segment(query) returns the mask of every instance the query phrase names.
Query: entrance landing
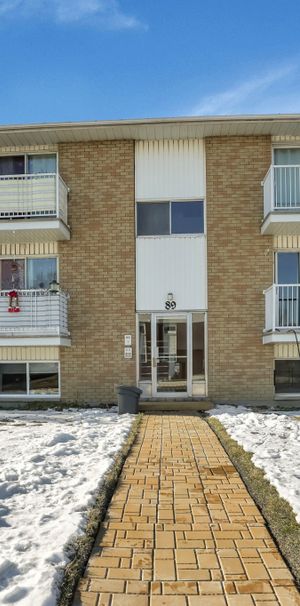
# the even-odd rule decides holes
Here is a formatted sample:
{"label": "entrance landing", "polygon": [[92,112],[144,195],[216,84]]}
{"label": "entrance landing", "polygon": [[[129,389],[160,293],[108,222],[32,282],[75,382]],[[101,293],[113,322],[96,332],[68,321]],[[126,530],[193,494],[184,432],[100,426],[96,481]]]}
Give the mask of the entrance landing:
{"label": "entrance landing", "polygon": [[171,400],[140,401],[139,408],[141,412],[172,411],[178,411],[182,412],[193,411],[206,411],[212,409],[214,405],[207,399],[195,400],[188,399],[184,400],[179,400],[169,399]]}
{"label": "entrance landing", "polygon": [[292,577],[266,527],[264,520],[241,479],[214,433],[197,413],[144,415],[137,439],[125,464],[105,519],[101,526],[83,578],[80,583],[73,606],[300,606],[300,596]]}

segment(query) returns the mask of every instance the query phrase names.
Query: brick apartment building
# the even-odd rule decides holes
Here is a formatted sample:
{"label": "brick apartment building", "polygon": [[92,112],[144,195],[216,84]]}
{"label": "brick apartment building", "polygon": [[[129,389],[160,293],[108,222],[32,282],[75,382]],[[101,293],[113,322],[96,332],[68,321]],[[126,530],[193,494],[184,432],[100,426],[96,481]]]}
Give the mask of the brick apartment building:
{"label": "brick apartment building", "polygon": [[300,116],[247,116],[167,119],[0,127],[0,402],[51,399],[67,402],[114,402],[117,384],[139,384],[146,399],[208,397],[216,401],[271,402],[276,398],[300,398],[300,362],[297,343],[300,326]]}

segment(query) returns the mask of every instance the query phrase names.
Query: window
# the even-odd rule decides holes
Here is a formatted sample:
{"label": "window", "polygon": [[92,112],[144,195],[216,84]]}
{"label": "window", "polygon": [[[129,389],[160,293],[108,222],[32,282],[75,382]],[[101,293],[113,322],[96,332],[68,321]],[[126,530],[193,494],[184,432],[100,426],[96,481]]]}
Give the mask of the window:
{"label": "window", "polygon": [[51,281],[56,280],[57,282],[57,259],[53,257],[51,258],[39,258],[17,259],[4,259],[0,260],[0,272],[1,290],[9,290],[14,289],[18,290],[27,289],[47,289]]}
{"label": "window", "polygon": [[277,253],[277,284],[300,284],[299,267],[299,253],[294,252],[290,253]]}
{"label": "window", "polygon": [[26,363],[8,363],[6,364],[0,364],[0,393],[7,394],[26,394]]}
{"label": "window", "polygon": [[29,363],[29,393],[36,395],[46,395],[59,394],[58,363]]}
{"label": "window", "polygon": [[4,156],[0,157],[0,175],[18,175],[31,174],[52,173],[56,173],[56,154],[42,154],[28,155],[11,156]]}
{"label": "window", "polygon": [[59,366],[57,362],[27,362],[23,363],[0,363],[0,395],[16,395],[48,396],[59,395]]}
{"label": "window", "polygon": [[57,279],[57,260],[54,258],[32,258],[27,260],[27,288],[32,289],[47,289],[52,281]]}
{"label": "window", "polygon": [[281,148],[283,149],[277,148],[279,149],[274,149],[274,165],[300,165],[300,148]]}
{"label": "window", "polygon": [[169,235],[169,203],[138,203],[137,208],[137,235]]}
{"label": "window", "polygon": [[5,156],[0,158],[0,175],[8,175],[25,174],[25,156]]}
{"label": "window", "polygon": [[1,290],[8,290],[15,289],[19,290],[25,288],[25,259],[13,259],[5,260],[0,260],[1,270]]}
{"label": "window", "polygon": [[175,202],[137,202],[137,236],[158,235],[183,234],[200,234],[204,232],[204,216],[203,201],[191,201]]}
{"label": "window", "polygon": [[27,157],[27,172],[30,174],[39,174],[56,173],[56,155],[32,155]]}
{"label": "window", "polygon": [[274,375],[275,393],[278,394],[296,394],[300,393],[300,360],[275,360],[275,371]]}

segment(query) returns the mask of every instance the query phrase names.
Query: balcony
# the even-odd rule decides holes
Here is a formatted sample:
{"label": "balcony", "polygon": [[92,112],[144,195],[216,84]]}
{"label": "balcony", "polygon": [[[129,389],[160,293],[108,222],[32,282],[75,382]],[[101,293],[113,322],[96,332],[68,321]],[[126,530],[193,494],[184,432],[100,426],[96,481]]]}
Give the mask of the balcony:
{"label": "balcony", "polygon": [[68,206],[68,188],[58,173],[52,173],[40,174],[6,175],[0,175],[0,241],[4,243],[25,242],[35,242],[66,240],[70,240],[70,233],[67,214]]}
{"label": "balcony", "polygon": [[295,343],[295,331],[300,333],[300,284],[274,284],[264,292],[265,298],[265,326],[263,340],[263,344],[274,343]]}
{"label": "balcony", "polygon": [[272,235],[300,235],[300,166],[292,165],[272,165],[262,183],[264,199],[264,218],[261,230],[261,234]]}
{"label": "balcony", "polygon": [[12,313],[9,312],[9,291],[2,291],[0,293],[0,346],[33,345],[70,345],[70,334],[68,330],[68,295],[62,291],[54,293],[44,290],[22,290],[18,291],[18,304],[21,311]]}

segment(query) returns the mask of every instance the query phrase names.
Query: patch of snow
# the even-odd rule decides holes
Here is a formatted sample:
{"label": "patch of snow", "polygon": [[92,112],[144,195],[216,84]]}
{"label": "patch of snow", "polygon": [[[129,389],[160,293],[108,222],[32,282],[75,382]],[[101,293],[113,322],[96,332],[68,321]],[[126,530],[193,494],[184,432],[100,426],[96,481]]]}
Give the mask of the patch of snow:
{"label": "patch of snow", "polygon": [[236,440],[247,452],[253,453],[252,460],[255,465],[263,470],[266,477],[277,490],[281,497],[287,500],[293,509],[296,515],[297,522],[300,523],[300,422],[295,417],[300,416],[300,411],[286,414],[282,412],[255,412],[241,406],[237,407],[220,405],[209,412],[210,416],[217,418],[223,425],[232,438]]}
{"label": "patch of snow", "polygon": [[84,532],[88,507],[92,504],[104,474],[112,464],[115,456],[129,433],[133,419],[132,415],[117,416],[116,408],[109,411],[99,409],[58,411],[0,411],[0,500],[0,529],[1,533],[0,554],[0,605],[13,604],[19,606],[55,606],[58,595],[58,585],[62,576],[62,570],[72,556],[66,546],[70,540]]}

